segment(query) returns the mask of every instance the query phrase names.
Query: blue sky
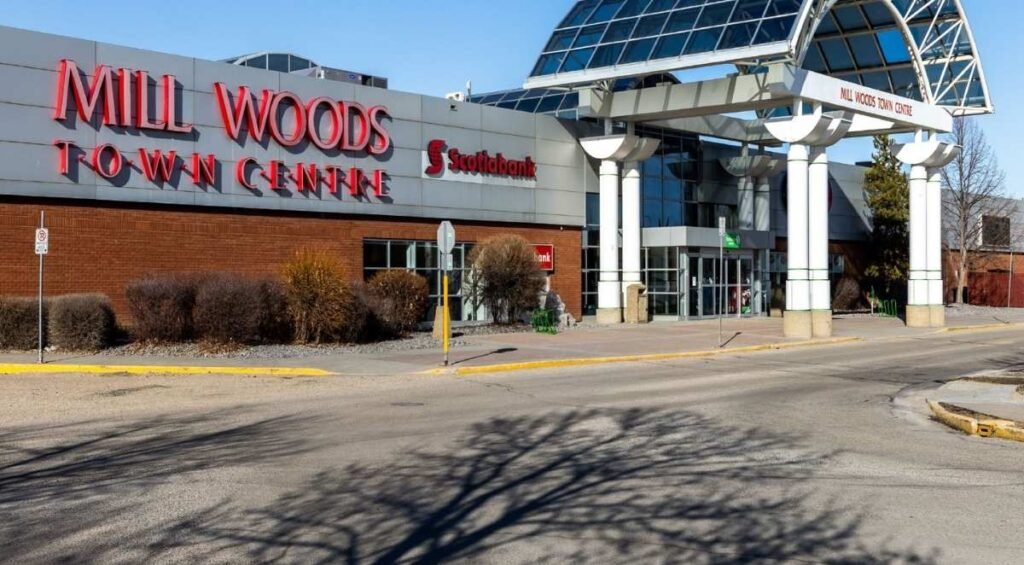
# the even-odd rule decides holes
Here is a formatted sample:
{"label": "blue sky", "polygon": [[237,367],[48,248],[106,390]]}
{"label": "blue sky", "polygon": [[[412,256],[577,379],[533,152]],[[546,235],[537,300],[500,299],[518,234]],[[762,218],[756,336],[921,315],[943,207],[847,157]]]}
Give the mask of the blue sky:
{"label": "blue sky", "polygon": [[[476,92],[519,87],[554,25],[560,20],[574,0],[518,0],[506,4],[481,0],[290,0],[250,0],[246,2],[179,0],[170,3],[139,0],[52,0],[29,2],[5,2],[0,21],[6,25],[213,60],[254,51],[288,51],[307,56],[322,64],[388,77],[393,89],[437,95],[461,89],[471,79]],[[1018,132],[1024,125],[1024,108],[1017,104],[1024,80],[1015,67],[1023,53],[1014,23],[1024,21],[1024,3],[1019,0],[964,0],[975,34],[998,114],[979,118],[1007,173],[1009,192],[1024,198],[1024,159],[1017,154]],[[868,140],[844,141],[832,151],[833,159],[849,162],[869,159],[871,148]]]}

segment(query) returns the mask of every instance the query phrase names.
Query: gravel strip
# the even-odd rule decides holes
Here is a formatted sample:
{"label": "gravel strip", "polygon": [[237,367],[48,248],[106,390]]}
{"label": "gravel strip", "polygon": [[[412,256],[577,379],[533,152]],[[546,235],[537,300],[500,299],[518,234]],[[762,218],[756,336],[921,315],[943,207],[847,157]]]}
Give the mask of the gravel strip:
{"label": "gravel strip", "polygon": [[[95,353],[99,356],[115,358],[148,357],[183,357],[217,359],[284,359],[307,358],[349,354],[377,354],[438,349],[442,346],[429,332],[418,332],[406,338],[376,343],[358,344],[292,345],[226,346],[198,343],[162,344],[146,343],[131,343],[117,346]],[[453,328],[453,339],[451,343],[452,348],[464,347],[469,344],[465,338],[473,336],[496,335],[531,332],[532,328],[528,325],[500,326],[488,324]],[[51,353],[59,353],[58,349],[50,347],[46,350]],[[26,353],[22,352],[2,352],[7,353]]]}

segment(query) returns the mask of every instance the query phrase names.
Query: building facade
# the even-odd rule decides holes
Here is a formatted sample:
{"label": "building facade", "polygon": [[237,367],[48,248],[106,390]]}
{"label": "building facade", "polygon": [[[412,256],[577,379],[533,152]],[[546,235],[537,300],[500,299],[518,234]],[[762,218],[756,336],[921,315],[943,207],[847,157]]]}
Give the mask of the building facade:
{"label": "building facade", "polygon": [[[447,99],[387,90],[386,80],[323,66],[293,54],[258,53],[214,62],[0,27],[0,233],[10,244],[1,251],[0,294],[33,295],[38,266],[29,241],[44,211],[51,238],[46,293],[103,292],[124,316],[123,288],[132,280],[151,274],[220,270],[271,276],[299,249],[314,248],[335,252],[353,280],[384,269],[410,269],[427,276],[434,299],[441,291],[434,231],[441,220],[453,221],[457,232],[452,297],[457,321],[487,317],[467,304],[460,281],[471,246],[493,234],[516,233],[536,245],[548,271],[550,291],[568,314],[621,320],[622,297],[629,284],[645,284],[653,320],[767,315],[784,301],[798,333],[828,334],[832,280],[860,273],[870,221],[863,201],[863,168],[828,162],[826,147],[846,135],[917,131],[917,141],[900,156],[912,166],[913,237],[911,303],[932,310],[939,268],[930,258],[939,241],[932,232],[934,169],[952,150],[935,138],[952,123],[949,110],[990,112],[987,87],[971,42],[946,46],[947,31],[968,27],[956,0],[932,0],[920,9],[884,1],[789,0],[666,2],[655,0],[578,0],[554,32],[523,89]],[[673,71],[733,62],[739,73],[682,85]],[[929,64],[956,58],[958,75]],[[919,49],[933,37],[928,62]]]}

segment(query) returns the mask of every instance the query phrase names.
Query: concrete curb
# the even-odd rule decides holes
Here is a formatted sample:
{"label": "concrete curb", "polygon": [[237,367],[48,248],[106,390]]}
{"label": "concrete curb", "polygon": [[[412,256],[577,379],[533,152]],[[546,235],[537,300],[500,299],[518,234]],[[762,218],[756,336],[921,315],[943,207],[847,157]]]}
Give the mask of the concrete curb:
{"label": "concrete curb", "polygon": [[543,369],[576,367],[637,362],[648,362],[711,357],[729,354],[746,353],[774,350],[780,350],[851,343],[865,341],[859,337],[848,337],[785,343],[768,344],[727,349],[720,349],[699,351],[633,355],[610,357],[578,358],[535,361],[480,366],[431,369],[420,374],[439,376],[445,375],[464,376],[495,373],[516,372]]}
{"label": "concrete curb", "polygon": [[1024,428],[1016,422],[995,417],[979,418],[957,413],[950,409],[963,409],[954,405],[927,400],[928,405],[936,419],[950,427],[961,431],[967,434],[986,438],[991,437],[1015,441],[1024,442]]}
{"label": "concrete curb", "polygon": [[936,333],[955,333],[978,332],[1006,329],[1020,328],[1024,327],[1024,323],[994,323],[980,325],[953,327],[949,327],[941,329]]}
{"label": "concrete curb", "polygon": [[336,374],[325,370],[309,368],[231,367],[169,366],[116,365],[30,364],[0,364],[0,375],[53,374],[130,375],[134,376],[145,375],[221,375],[315,377],[333,376]]}

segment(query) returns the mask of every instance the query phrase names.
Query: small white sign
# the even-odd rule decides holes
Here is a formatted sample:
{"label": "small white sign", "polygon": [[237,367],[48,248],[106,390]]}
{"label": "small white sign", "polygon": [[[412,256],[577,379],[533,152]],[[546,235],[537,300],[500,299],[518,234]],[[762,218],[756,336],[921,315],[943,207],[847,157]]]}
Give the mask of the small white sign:
{"label": "small white sign", "polygon": [[450,254],[454,248],[455,244],[455,229],[450,221],[444,221],[439,226],[437,232],[437,244],[441,253]]}
{"label": "small white sign", "polygon": [[726,218],[724,217],[720,217],[719,220],[719,233],[720,237],[724,237],[726,234],[726,229],[727,231],[726,224]]}
{"label": "small white sign", "polygon": [[40,255],[44,255],[48,254],[49,236],[49,231],[45,228],[36,229],[35,238],[35,254]]}

